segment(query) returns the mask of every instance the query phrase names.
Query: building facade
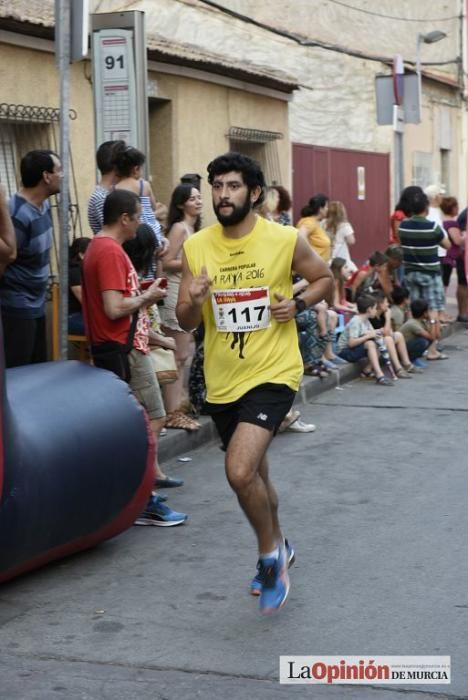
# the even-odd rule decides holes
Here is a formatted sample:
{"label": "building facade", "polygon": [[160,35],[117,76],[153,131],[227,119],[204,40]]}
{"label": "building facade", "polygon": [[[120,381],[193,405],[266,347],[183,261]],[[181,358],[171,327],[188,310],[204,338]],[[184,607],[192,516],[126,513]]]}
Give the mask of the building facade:
{"label": "building facade", "polygon": [[[90,10],[97,13],[136,10],[145,11],[147,39],[150,148],[150,173],[158,199],[166,203],[181,174],[192,171],[205,177],[207,163],[217,154],[234,147],[261,160],[270,183],[278,182],[293,190],[295,216],[314,191],[321,190],[346,204],[358,236],[359,258],[387,243],[388,215],[397,196],[395,185],[396,142],[392,125],[378,126],[375,87],[377,75],[391,75],[393,58],[400,54],[407,73],[415,73],[418,51],[421,59],[422,89],[421,123],[404,125],[403,146],[403,185],[439,183],[464,204],[467,195],[466,168],[467,133],[464,77],[466,32],[465,0],[449,0],[429,10],[425,0],[381,0],[378,6],[365,0],[285,0],[281,2],[238,0],[142,0],[138,2],[91,0]],[[53,0],[11,0],[0,2],[1,103],[56,108],[59,102],[58,77],[53,55]],[[95,181],[92,74],[89,60],[71,67],[71,134],[77,226]],[[10,149],[17,157],[27,143],[25,121],[13,124],[0,113],[0,131],[3,146],[0,155],[0,177],[11,176],[17,165],[3,155]],[[35,123],[34,134],[53,137],[45,121]],[[431,45],[424,41],[434,29],[446,35]],[[206,204],[205,221],[212,221],[211,206]],[[202,179],[202,193],[208,198],[207,181]]]}

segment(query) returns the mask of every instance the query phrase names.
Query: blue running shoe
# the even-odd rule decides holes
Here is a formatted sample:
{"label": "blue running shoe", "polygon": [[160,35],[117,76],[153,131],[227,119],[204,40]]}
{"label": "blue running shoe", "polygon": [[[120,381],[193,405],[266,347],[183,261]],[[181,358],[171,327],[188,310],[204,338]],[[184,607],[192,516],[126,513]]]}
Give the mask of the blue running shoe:
{"label": "blue running shoe", "polygon": [[413,361],[413,365],[418,368],[423,369],[427,368],[428,365],[426,361],[420,358],[418,358]]}
{"label": "blue running shoe", "polygon": [[146,506],[144,511],[135,521],[134,525],[169,527],[175,526],[184,523],[187,519],[187,515],[173,510],[163,503],[158,495],[153,494]]}
{"label": "blue running shoe", "polygon": [[[260,561],[257,565],[257,572],[256,576],[252,580],[250,586],[250,594],[254,596],[260,596],[262,589],[262,580],[260,570]],[[285,537],[284,543],[286,550],[288,565],[289,569],[295,561],[295,551],[293,547]]]}
{"label": "blue running shoe", "polygon": [[259,560],[260,568],[259,572],[262,577],[262,589],[260,597],[260,611],[265,614],[271,613],[281,608],[286,602],[289,591],[289,580],[286,550],[284,546],[280,546],[278,559],[269,559]]}

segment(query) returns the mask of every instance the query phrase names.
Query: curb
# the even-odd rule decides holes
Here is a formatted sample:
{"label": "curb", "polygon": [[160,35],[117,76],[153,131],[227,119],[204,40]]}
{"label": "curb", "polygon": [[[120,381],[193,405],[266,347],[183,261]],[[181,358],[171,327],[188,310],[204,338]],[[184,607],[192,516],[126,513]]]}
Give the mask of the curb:
{"label": "curb", "polygon": [[[159,448],[158,453],[159,461],[163,463],[215,441],[219,439],[213,422],[209,416],[200,416],[198,420],[201,424],[200,430],[192,433],[176,429],[170,429],[166,435],[159,440]],[[305,376],[302,381],[293,405],[298,406],[306,404],[312,399],[331,389],[335,388],[337,384],[337,373],[341,384],[349,382],[359,377],[364,362],[344,365],[334,373],[323,379]],[[455,322],[443,327],[441,337],[445,338],[463,329],[467,329],[468,325]]]}

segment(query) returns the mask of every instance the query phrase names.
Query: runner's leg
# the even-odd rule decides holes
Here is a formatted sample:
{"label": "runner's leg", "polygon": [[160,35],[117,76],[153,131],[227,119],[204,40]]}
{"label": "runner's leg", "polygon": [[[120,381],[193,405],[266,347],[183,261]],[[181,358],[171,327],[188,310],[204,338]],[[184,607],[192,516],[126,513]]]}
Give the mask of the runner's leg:
{"label": "runner's leg", "polygon": [[269,553],[276,549],[278,545],[276,529],[274,523],[269,491],[259,472],[260,466],[272,437],[272,432],[251,423],[239,422],[227,448],[225,467],[227,478],[238,499],[239,503],[255,532],[258,540],[259,553]]}
{"label": "runner's leg", "polygon": [[282,542],[283,538],[278,517],[278,498],[277,493],[269,477],[269,469],[266,454],[260,462],[259,470],[259,474],[266,487],[269,499],[274,534],[275,538],[278,543]]}

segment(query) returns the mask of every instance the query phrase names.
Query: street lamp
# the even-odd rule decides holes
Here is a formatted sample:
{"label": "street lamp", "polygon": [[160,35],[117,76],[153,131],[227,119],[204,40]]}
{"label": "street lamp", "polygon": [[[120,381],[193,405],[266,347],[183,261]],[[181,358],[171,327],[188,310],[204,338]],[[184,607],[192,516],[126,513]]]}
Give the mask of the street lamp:
{"label": "street lamp", "polygon": [[423,33],[418,33],[417,36],[416,59],[416,71],[418,82],[419,112],[421,119],[422,109],[422,90],[421,67],[421,44],[423,43],[430,44],[435,43],[447,37],[445,32],[438,30],[434,30],[425,34]]}

